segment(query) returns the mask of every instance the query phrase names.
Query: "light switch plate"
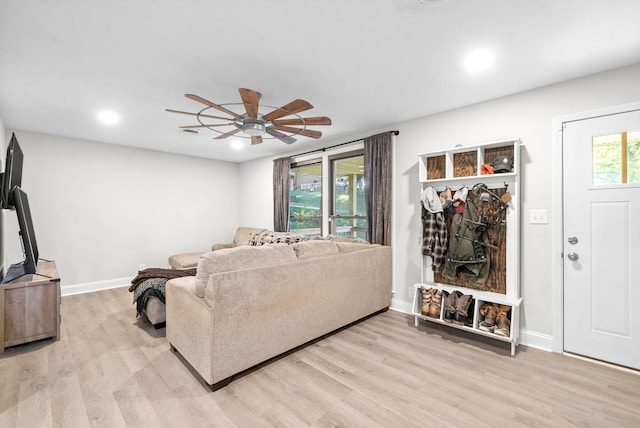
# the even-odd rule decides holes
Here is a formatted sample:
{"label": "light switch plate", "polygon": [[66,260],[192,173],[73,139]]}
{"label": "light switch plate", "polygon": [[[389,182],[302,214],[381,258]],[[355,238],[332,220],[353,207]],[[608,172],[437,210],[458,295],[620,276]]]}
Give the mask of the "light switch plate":
{"label": "light switch plate", "polygon": [[534,209],[530,210],[530,224],[548,224],[548,211],[545,209]]}

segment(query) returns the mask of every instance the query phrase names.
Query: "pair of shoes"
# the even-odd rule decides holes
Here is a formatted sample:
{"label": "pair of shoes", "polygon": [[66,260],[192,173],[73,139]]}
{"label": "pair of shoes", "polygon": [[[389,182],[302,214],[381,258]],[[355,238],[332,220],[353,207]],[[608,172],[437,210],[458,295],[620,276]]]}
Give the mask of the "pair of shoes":
{"label": "pair of shoes", "polygon": [[445,322],[450,322],[462,325],[472,326],[473,320],[474,301],[472,295],[466,295],[459,291],[448,293],[445,290],[444,295],[444,313],[443,318]]}
{"label": "pair of shoes", "polygon": [[430,289],[421,288],[422,298],[423,296],[422,305],[422,313],[423,315],[435,318],[440,318],[441,307],[442,297],[442,293],[439,289],[435,288],[428,288]]}
{"label": "pair of shoes", "polygon": [[485,303],[480,305],[479,312],[483,318],[479,325],[479,329],[484,331],[493,333],[495,329],[496,318],[498,313],[498,305],[491,303]]}
{"label": "pair of shoes", "polygon": [[509,313],[512,307],[508,305],[500,305],[493,303],[485,303],[480,306],[479,311],[483,318],[479,325],[479,329],[505,337],[510,337],[510,324]]}
{"label": "pair of shoes", "polygon": [[428,315],[430,309],[430,305],[432,297],[431,289],[429,289],[421,288],[422,300],[422,306],[421,311],[423,315]]}
{"label": "pair of shoes", "polygon": [[501,336],[508,337],[510,336],[510,321],[508,315],[511,309],[511,306],[505,305],[499,305],[498,310],[498,314],[496,317],[496,327],[494,333]]}

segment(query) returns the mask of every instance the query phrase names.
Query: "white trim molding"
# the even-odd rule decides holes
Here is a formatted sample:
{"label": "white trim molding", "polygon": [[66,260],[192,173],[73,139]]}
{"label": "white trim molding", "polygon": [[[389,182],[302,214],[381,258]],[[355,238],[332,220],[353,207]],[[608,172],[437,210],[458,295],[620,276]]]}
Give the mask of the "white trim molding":
{"label": "white trim molding", "polygon": [[640,109],[640,102],[634,102],[625,104],[554,117],[552,126],[553,140],[553,160],[552,164],[553,176],[552,201],[552,218],[560,219],[552,224],[552,249],[551,253],[552,261],[553,321],[552,352],[564,352],[563,321],[563,279],[564,275],[563,252],[563,228],[564,223],[563,210],[563,190],[562,186],[563,178],[563,123],[589,119],[597,117],[622,113]]}
{"label": "white trim molding", "polygon": [[122,278],[107,280],[65,286],[61,286],[61,296],[67,296],[109,289],[127,286],[131,284],[132,277],[125,277],[127,278]]}

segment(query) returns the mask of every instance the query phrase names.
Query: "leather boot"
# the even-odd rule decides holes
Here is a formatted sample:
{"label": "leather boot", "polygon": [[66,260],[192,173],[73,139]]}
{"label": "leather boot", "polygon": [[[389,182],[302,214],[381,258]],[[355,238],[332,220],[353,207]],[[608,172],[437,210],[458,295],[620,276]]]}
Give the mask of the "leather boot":
{"label": "leather boot", "polygon": [[505,305],[499,305],[498,309],[498,313],[496,317],[496,327],[494,333],[501,336],[508,337],[510,336],[510,321],[508,317],[508,314],[511,309],[511,306]]}
{"label": "leather boot", "polygon": [[485,303],[480,306],[479,311],[483,318],[479,325],[479,329],[485,331],[493,333],[495,329],[495,325],[496,319],[498,312],[498,308],[496,304],[490,303]]}
{"label": "leather boot", "polygon": [[460,294],[457,299],[455,316],[453,322],[460,325],[470,324],[472,321],[472,317],[469,321],[469,311],[471,304],[473,300],[472,295]]}
{"label": "leather boot", "polygon": [[455,292],[447,293],[445,290],[444,295],[444,309],[443,318],[445,322],[453,322],[455,316],[456,310],[455,310],[459,291],[458,293],[456,290]]}
{"label": "leather boot", "polygon": [[432,295],[429,312],[428,316],[435,318],[440,318],[441,307],[442,297],[442,293],[439,289],[433,288],[432,291]]}
{"label": "leather boot", "polygon": [[429,313],[430,309],[430,305],[432,297],[431,289],[421,288],[422,300],[422,306],[421,311],[423,315],[427,316]]}

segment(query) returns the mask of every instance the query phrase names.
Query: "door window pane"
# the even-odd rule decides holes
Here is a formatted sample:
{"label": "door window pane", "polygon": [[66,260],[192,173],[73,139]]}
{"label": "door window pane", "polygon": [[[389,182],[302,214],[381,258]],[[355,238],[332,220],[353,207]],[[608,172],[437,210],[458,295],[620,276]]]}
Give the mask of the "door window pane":
{"label": "door window pane", "polygon": [[338,159],[332,161],[332,167],[334,184],[333,189],[333,201],[332,234],[340,236],[347,236],[367,239],[367,227],[365,203],[364,189],[365,185],[364,176],[364,155],[355,156]]}
{"label": "door window pane", "polygon": [[306,235],[322,235],[322,163],[315,163],[300,166],[292,166],[290,173],[290,200],[289,204],[290,224],[290,230],[293,232]]}
{"label": "door window pane", "polygon": [[594,185],[604,185],[634,183],[640,183],[640,131],[631,131],[619,133],[593,137],[592,147],[593,157],[593,181]]}

